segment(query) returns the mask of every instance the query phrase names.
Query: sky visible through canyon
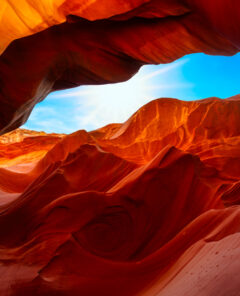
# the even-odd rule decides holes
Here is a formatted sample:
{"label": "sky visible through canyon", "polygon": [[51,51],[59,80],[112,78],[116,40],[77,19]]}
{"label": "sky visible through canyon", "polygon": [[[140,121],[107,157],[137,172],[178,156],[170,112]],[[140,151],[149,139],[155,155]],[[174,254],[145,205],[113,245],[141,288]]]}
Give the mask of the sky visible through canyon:
{"label": "sky visible through canyon", "polygon": [[123,122],[129,118],[138,108],[150,101],[157,98],[166,97],[175,98],[183,100],[197,100],[209,97],[219,97],[223,99],[229,97],[239,94],[240,77],[239,73],[240,53],[232,57],[214,56],[208,56],[204,54],[192,54],[186,56],[171,64],[165,65],[151,65],[143,66],[136,75],[126,82],[108,85],[92,86],[85,86],[52,93],[42,102],[36,105],[24,128],[40,131],[62,133],[70,133],[80,129],[84,129],[88,131],[95,129],[114,122]]}

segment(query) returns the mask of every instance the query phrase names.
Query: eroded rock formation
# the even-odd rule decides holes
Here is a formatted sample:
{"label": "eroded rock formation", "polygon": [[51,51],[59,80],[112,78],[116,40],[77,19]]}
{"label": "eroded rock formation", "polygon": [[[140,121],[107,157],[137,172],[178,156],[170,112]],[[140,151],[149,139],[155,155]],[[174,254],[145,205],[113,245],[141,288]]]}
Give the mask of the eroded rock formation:
{"label": "eroded rock formation", "polygon": [[[240,96],[225,100],[215,98],[192,102],[185,102],[169,99],[159,99],[144,106],[123,124],[112,124],[92,132],[81,131],[59,138],[49,135],[26,138],[17,143],[6,144],[17,148],[31,141],[32,147],[44,147],[48,152],[43,156],[31,154],[30,165],[26,171],[18,169],[25,161],[20,162],[11,160],[8,168],[5,156],[4,167],[1,171],[1,179],[14,173],[14,181],[0,183],[2,193],[0,223],[0,286],[0,295],[82,295],[86,296],[101,295],[132,296],[136,295],[159,296],[239,295],[240,287],[238,276],[240,268],[240,184]],[[26,180],[26,186],[17,186],[19,179]],[[1,154],[9,150],[2,145]],[[25,152],[18,150],[23,158]],[[49,147],[44,140],[51,141]]]}
{"label": "eroded rock formation", "polygon": [[[4,135],[0,140],[0,294],[10,296],[64,296],[69,295],[98,296],[173,296],[240,295],[239,271],[240,267],[240,96],[225,100],[214,98],[193,102],[183,102],[171,99],[162,99],[154,101],[141,108],[124,124],[112,124],[88,133],[82,130],[67,136],[20,130]],[[237,0],[73,0],[1,0],[0,8],[0,133],[4,134],[22,125],[27,119],[34,105],[45,98],[52,91],[87,84],[111,83],[127,80],[144,64],[169,63],[187,54],[201,52],[209,54],[232,55],[238,52],[240,47],[240,6]]]}
{"label": "eroded rock formation", "polygon": [[47,134],[43,132],[38,132],[21,129],[17,129],[0,137],[0,205],[1,205],[14,199],[37,177],[32,169],[38,160],[42,158],[57,142],[59,142],[64,135],[56,134]]}
{"label": "eroded rock formation", "polygon": [[43,99],[50,91],[87,84],[109,83],[123,81],[129,78],[144,64],[168,63],[187,54],[198,52],[203,52],[210,54],[232,55],[239,51],[240,43],[240,9],[238,0],[120,0],[91,0],[83,1],[75,0],[37,1],[21,0],[17,1],[3,0],[0,6],[0,34],[2,55],[0,57],[0,129],[2,133],[12,130],[25,122],[35,104]]}

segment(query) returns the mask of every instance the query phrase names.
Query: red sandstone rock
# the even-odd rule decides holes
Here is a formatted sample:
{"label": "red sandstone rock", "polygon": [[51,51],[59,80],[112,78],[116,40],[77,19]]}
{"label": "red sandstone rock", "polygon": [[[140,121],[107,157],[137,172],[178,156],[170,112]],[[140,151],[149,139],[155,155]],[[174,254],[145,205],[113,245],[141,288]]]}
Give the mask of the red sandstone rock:
{"label": "red sandstone rock", "polygon": [[38,160],[43,158],[43,156],[65,135],[57,134],[47,134],[43,132],[38,132],[21,129],[17,129],[0,137],[0,205],[5,203],[12,199],[15,199],[36,177],[40,171],[33,170]]}
{"label": "red sandstone rock", "polygon": [[[0,138],[0,294],[14,296],[25,295],[142,296],[197,296],[216,295],[221,296],[240,295],[240,286],[238,276],[240,268],[240,211],[240,168],[240,100],[238,96],[227,100],[211,99],[194,102],[181,102],[177,100],[163,99],[149,103],[138,111],[126,123],[110,125],[93,132],[80,131],[65,137],[27,131],[17,131]],[[240,8],[238,0],[110,0],[85,1],[65,0],[49,1],[3,0],[0,6],[0,37],[1,41],[0,72],[0,129],[2,133],[12,130],[25,122],[35,104],[43,99],[51,91],[84,84],[97,84],[123,81],[131,77],[142,65],[152,63],[168,63],[186,54],[197,52],[212,54],[232,55],[240,50]]]}
{"label": "red sandstone rock", "polygon": [[[56,140],[56,136],[45,135],[30,137],[32,147],[39,147],[45,138],[57,142],[54,147],[45,145],[44,149],[49,151],[40,159],[38,154],[31,154],[32,167],[11,177],[13,173],[7,166],[6,156],[4,171],[0,171],[0,181],[2,202],[0,220],[0,274],[0,294],[5,295],[82,295],[86,296],[101,295],[115,296],[129,295],[162,296],[239,295],[240,287],[238,276],[240,265],[240,211],[239,204],[240,152],[239,148],[240,134],[240,96],[225,100],[215,98],[192,102],[164,99],[155,100],[141,108],[126,123],[110,125],[90,133],[80,131]],[[26,138],[19,142],[1,146],[1,153],[7,153],[4,149],[10,145],[23,157],[22,166],[25,162],[24,152],[16,148],[25,145]],[[28,186],[21,186],[20,180],[25,180]]]}
{"label": "red sandstone rock", "polygon": [[0,5],[0,22],[1,26],[0,35],[4,47],[12,41],[0,57],[0,105],[0,129],[2,134],[19,126],[25,122],[35,104],[42,100],[51,91],[87,84],[111,83],[127,80],[144,64],[151,64],[168,63],[190,53],[203,52],[210,54],[233,55],[239,51],[240,43],[240,10],[238,0],[130,0],[118,1],[114,0],[80,1],[76,0],[46,1],[48,0],[34,1],[20,0],[16,2],[3,0],[3,9]]}

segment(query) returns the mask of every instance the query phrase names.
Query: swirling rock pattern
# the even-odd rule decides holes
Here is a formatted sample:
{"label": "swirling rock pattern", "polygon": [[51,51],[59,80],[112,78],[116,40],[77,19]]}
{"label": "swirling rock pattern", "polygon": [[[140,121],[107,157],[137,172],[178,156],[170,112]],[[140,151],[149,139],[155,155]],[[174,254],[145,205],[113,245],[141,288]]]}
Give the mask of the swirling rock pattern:
{"label": "swirling rock pattern", "polygon": [[190,53],[203,52],[210,54],[233,55],[239,51],[240,43],[240,8],[238,0],[103,0],[88,0],[84,1],[74,0],[17,0],[2,0],[0,6],[0,38],[1,42],[0,71],[0,130],[2,134],[18,127],[26,121],[34,105],[45,98],[52,91],[87,84],[95,84],[119,82],[129,79],[143,64],[151,64],[168,63]]}
{"label": "swirling rock pattern", "polygon": [[[2,198],[0,220],[0,295],[82,295],[86,296],[101,295],[115,296],[129,295],[162,296],[239,295],[240,285],[238,276],[240,268],[240,149],[240,96],[225,100],[213,98],[187,103],[170,99],[158,99],[144,106],[123,124],[112,124],[92,132],[79,131],[68,136],[44,135],[28,138],[30,132],[19,138],[19,142],[10,144],[16,148],[9,151],[6,135],[1,146],[1,155],[5,155],[1,176],[7,180],[11,174],[15,174],[15,181],[0,183]],[[28,170],[19,169],[26,160],[23,156],[26,152],[18,150],[22,160],[16,155],[17,148],[31,141],[33,147],[40,147],[44,138],[53,143],[45,146],[45,155],[32,153],[28,158]],[[6,155],[10,151],[15,151],[11,158],[7,167]],[[21,188],[19,180],[27,180]]]}

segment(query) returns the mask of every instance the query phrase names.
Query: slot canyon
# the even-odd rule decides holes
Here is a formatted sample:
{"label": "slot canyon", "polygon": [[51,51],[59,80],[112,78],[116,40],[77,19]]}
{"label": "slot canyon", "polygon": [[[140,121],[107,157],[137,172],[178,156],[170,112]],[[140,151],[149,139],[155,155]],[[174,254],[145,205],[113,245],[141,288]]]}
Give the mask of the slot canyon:
{"label": "slot canyon", "polygon": [[144,65],[170,64],[188,54],[201,53],[216,56],[235,56],[240,50],[240,4],[237,0],[7,0],[1,0],[0,7],[0,212],[0,295],[7,296],[218,296],[240,296],[240,94],[224,99],[213,97],[192,101],[184,101],[177,98],[161,98],[153,100],[140,108],[123,123],[110,123],[106,126],[89,131],[82,129],[70,134],[41,132],[22,128],[36,104],[43,101],[49,93],[79,86],[108,84],[128,81]]}

